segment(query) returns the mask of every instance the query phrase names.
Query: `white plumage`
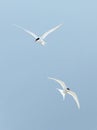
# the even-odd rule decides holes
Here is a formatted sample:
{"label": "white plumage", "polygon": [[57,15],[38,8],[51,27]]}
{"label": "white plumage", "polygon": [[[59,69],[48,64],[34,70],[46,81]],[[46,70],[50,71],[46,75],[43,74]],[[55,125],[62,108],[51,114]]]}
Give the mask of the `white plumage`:
{"label": "white plumage", "polygon": [[60,27],[62,26],[62,24],[58,25],[55,27],[46,32],[40,36],[38,36],[32,32],[22,27],[15,24],[14,23],[15,26],[23,30],[30,35],[35,38],[35,42],[37,42],[41,44],[41,45],[45,45],[46,42],[44,40],[48,35],[56,30]]}
{"label": "white plumage", "polygon": [[58,88],[56,89],[60,92],[63,97],[63,99],[65,99],[65,95],[68,94],[72,96],[76,103],[79,109],[80,109],[80,106],[78,98],[75,92],[72,91],[68,88],[66,86],[64,82],[60,80],[54,78],[50,78],[49,76],[49,79],[53,80],[59,83],[63,89],[58,89]]}

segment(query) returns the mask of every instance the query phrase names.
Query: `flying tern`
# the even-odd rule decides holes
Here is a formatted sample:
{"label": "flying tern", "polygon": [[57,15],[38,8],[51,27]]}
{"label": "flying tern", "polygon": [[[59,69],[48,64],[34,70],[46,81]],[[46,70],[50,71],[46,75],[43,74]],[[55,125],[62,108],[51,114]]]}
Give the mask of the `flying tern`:
{"label": "flying tern", "polygon": [[80,105],[78,99],[78,98],[75,92],[72,91],[68,88],[66,86],[64,82],[60,80],[54,78],[48,77],[48,78],[57,82],[62,86],[62,89],[57,88],[57,89],[61,94],[63,97],[63,101],[65,99],[65,95],[68,94],[72,96],[76,103],[78,108],[80,109]]}
{"label": "flying tern", "polygon": [[32,32],[22,27],[15,24],[14,23],[15,26],[23,30],[30,35],[35,38],[35,42],[42,44],[40,45],[45,45],[46,42],[44,40],[49,34],[56,30],[60,27],[62,26],[62,24],[58,25],[55,27],[46,32],[40,36],[38,36]]}

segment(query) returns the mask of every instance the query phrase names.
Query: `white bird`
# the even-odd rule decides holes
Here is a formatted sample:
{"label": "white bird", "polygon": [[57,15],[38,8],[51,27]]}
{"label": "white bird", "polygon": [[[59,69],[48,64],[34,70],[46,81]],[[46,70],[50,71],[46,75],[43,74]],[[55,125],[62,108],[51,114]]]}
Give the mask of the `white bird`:
{"label": "white bird", "polygon": [[40,36],[38,36],[32,32],[22,27],[15,24],[14,25],[19,28],[20,28],[30,35],[35,38],[35,42],[42,44],[40,45],[45,45],[46,42],[44,40],[49,34],[56,30],[60,27],[62,26],[62,24],[58,25],[55,27],[46,32]]}
{"label": "white bird", "polygon": [[63,101],[65,99],[65,95],[68,94],[70,94],[72,96],[76,103],[79,109],[80,109],[80,105],[78,99],[78,98],[75,92],[72,91],[68,88],[66,86],[64,82],[60,80],[53,78],[48,77],[50,78],[48,79],[51,79],[57,82],[61,85],[63,89],[58,89],[57,87],[57,89],[61,94],[63,97]]}

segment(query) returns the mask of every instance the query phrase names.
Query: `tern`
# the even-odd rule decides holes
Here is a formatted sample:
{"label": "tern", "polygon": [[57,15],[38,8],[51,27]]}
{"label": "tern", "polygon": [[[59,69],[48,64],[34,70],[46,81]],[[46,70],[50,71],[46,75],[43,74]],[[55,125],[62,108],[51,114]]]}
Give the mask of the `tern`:
{"label": "tern", "polygon": [[67,88],[64,82],[60,80],[54,78],[48,77],[48,78],[57,82],[61,85],[63,89],[61,89],[57,88],[57,89],[61,94],[63,97],[63,101],[65,99],[65,95],[68,94],[72,96],[76,103],[78,108],[80,109],[80,106],[78,98],[75,92],[71,91],[70,88]]}
{"label": "tern", "polygon": [[56,30],[60,27],[62,26],[62,24],[58,25],[55,27],[46,32],[40,36],[38,36],[32,32],[22,27],[15,24],[14,23],[15,26],[23,30],[30,35],[35,38],[35,42],[39,43],[44,46],[46,42],[44,40],[49,34]]}

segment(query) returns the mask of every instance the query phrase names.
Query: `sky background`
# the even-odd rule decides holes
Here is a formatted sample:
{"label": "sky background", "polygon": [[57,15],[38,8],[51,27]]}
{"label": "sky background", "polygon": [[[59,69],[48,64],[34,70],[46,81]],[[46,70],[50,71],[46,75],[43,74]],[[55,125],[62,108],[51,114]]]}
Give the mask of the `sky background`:
{"label": "sky background", "polygon": [[[97,64],[97,0],[58,0],[40,0],[13,0],[2,0],[0,3],[0,130],[97,130]],[[30,30],[35,33],[40,35],[60,23],[63,23],[63,26],[55,32],[54,32],[46,38],[47,44],[44,46],[35,43],[33,38],[17,27],[13,26],[14,23]],[[51,80],[48,79],[48,76],[63,80],[69,88],[76,92],[78,96],[81,107],[79,111],[72,97],[67,94],[64,102],[62,97],[56,88],[61,88],[60,85]]]}

